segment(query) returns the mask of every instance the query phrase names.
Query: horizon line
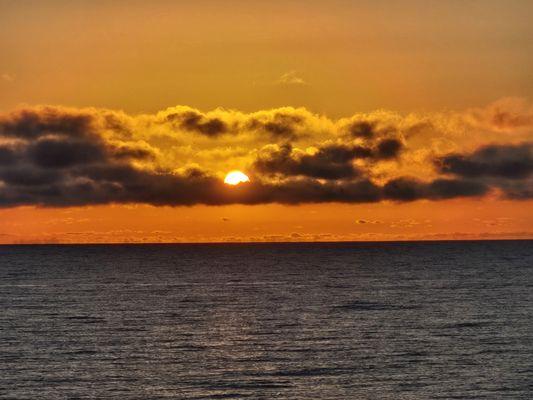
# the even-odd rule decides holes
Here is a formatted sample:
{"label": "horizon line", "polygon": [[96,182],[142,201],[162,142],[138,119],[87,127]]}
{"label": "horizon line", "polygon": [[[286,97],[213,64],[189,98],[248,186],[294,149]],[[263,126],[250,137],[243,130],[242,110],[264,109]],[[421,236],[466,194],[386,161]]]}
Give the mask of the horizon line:
{"label": "horizon line", "polygon": [[0,247],[15,246],[103,246],[110,245],[114,246],[123,245],[190,245],[222,245],[226,244],[230,245],[251,244],[249,245],[263,244],[267,245],[272,244],[368,244],[397,243],[434,243],[457,242],[499,242],[522,241],[533,241],[533,238],[514,238],[486,239],[420,239],[412,240],[408,239],[400,240],[363,240],[329,241],[237,241],[189,242],[95,242],[63,243],[56,243],[52,242],[42,243],[37,242],[31,243],[0,243]]}

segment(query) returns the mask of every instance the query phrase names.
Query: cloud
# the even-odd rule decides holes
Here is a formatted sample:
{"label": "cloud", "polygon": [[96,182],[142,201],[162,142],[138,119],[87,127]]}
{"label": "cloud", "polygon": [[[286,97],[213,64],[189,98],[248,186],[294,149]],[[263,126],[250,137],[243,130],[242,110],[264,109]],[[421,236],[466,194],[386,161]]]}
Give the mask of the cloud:
{"label": "cloud", "polygon": [[39,107],[37,108],[25,108],[8,113],[0,115],[0,135],[8,138],[27,139],[34,139],[48,135],[58,135],[70,137],[85,137],[93,135],[95,131],[94,123],[95,117],[91,111],[74,110],[57,107]]}
{"label": "cloud", "polygon": [[377,150],[375,153],[374,157],[380,159],[389,159],[397,157],[402,147],[402,144],[400,140],[390,138],[392,139],[385,139],[381,141],[377,144]]}
{"label": "cloud", "polygon": [[274,83],[281,85],[286,85],[303,86],[308,85],[308,83],[298,75],[296,71],[290,71],[285,73]]}
{"label": "cloud", "polygon": [[383,198],[398,201],[412,201],[422,199],[438,200],[449,199],[459,197],[472,197],[481,196],[489,192],[489,188],[486,184],[474,181],[470,181],[459,179],[436,179],[428,182],[424,182],[413,178],[399,178],[388,181],[383,188]]}
{"label": "cloud", "polygon": [[362,138],[367,139],[371,138],[375,136],[375,127],[372,123],[365,121],[356,121],[348,126],[347,129],[350,135],[357,138]]}
{"label": "cloud", "polygon": [[[320,117],[311,113],[307,110],[302,108],[284,107],[271,110],[263,110],[251,113],[244,113],[234,110],[216,109],[208,112],[204,112],[185,106],[176,106],[160,112],[155,115],[145,115],[137,117],[137,126],[140,122],[148,131],[160,130],[160,134],[165,134],[174,137],[182,137],[181,133],[187,133],[190,140],[190,134],[198,134],[207,138],[220,140],[222,135],[227,141],[229,138],[242,139],[244,135],[248,138],[262,139],[268,142],[275,140],[294,140],[301,136],[309,136],[321,129],[322,121]],[[121,122],[119,118],[114,123],[118,126]]]}
{"label": "cloud", "polygon": [[64,168],[80,164],[85,164],[92,163],[104,160],[105,156],[105,148],[97,143],[93,143],[87,140],[69,139],[43,138],[31,144],[27,147],[27,154],[30,162],[40,167],[47,168]]}
{"label": "cloud", "polygon": [[411,131],[417,125],[421,122],[417,122],[413,127],[410,122],[407,126],[401,127],[401,122],[392,114],[384,112],[376,112],[376,113],[356,115],[350,118],[340,120],[339,123],[340,130],[348,137],[365,140],[389,139],[393,138],[398,139],[400,135],[400,130],[407,132]]}
{"label": "cloud", "polygon": [[472,125],[477,125],[487,129],[494,129],[500,131],[516,132],[526,129],[531,129],[533,126],[533,105],[521,98],[506,97],[494,102],[483,108],[469,109],[465,117]]}
{"label": "cloud", "polygon": [[0,76],[1,79],[6,82],[10,83],[14,81],[15,80],[14,76],[8,73],[2,73]]}
{"label": "cloud", "polygon": [[0,166],[4,165],[3,166],[12,164],[16,162],[17,158],[15,154],[15,151],[13,150],[9,147],[4,145],[0,145]]}
{"label": "cloud", "polygon": [[514,200],[524,200],[533,199],[533,179],[530,178],[525,180],[501,180],[495,183],[503,193],[506,198]]}
{"label": "cloud", "polygon": [[440,173],[453,175],[483,183],[499,189],[509,199],[528,199],[533,198],[533,142],[525,142],[516,144],[504,145],[485,145],[472,152],[464,154],[456,153],[448,154],[437,158],[434,163]]}
{"label": "cloud", "polygon": [[[333,120],[301,108],[288,107],[251,113],[220,109],[204,112],[180,105],[154,114],[129,115],[115,110],[89,108],[81,109],[45,106],[23,108],[0,114],[0,207],[27,205],[63,207],[82,205],[119,203],[142,203],[155,205],[238,204],[346,202],[351,203],[390,201],[401,202],[425,199],[435,201],[460,197],[480,197],[498,190],[507,198],[524,199],[533,198],[531,141],[516,142],[515,134],[498,132],[499,142],[483,145],[465,152],[460,151],[462,136],[456,133],[457,125],[472,131],[480,143],[487,131],[486,125],[479,134],[465,116],[448,117],[455,122],[445,123],[445,116],[405,116],[383,111]],[[251,182],[232,187],[223,184],[224,173],[231,169],[241,169],[250,175]],[[520,137],[530,137],[521,124]]]}
{"label": "cloud", "polygon": [[171,123],[176,123],[184,130],[197,132],[210,137],[214,137],[224,133],[228,130],[228,128],[225,122],[219,118],[214,117],[210,118],[199,112],[193,110],[180,113],[171,113],[166,116],[167,120]]}
{"label": "cloud", "polygon": [[303,124],[305,120],[305,117],[297,112],[293,112],[293,110],[277,110],[269,114],[259,114],[248,119],[245,125],[245,129],[263,132],[274,138],[279,138],[287,140],[295,140],[298,136],[297,131]]}
{"label": "cloud", "polygon": [[397,157],[402,147],[401,141],[395,139],[386,139],[379,142],[374,147],[351,144],[328,143],[320,146],[311,154],[294,149],[290,143],[281,146],[273,145],[265,146],[259,154],[253,165],[254,169],[263,174],[270,175],[280,174],[286,176],[302,176],[325,179],[347,179],[361,176],[361,170],[354,165],[354,160],[360,160],[369,159],[373,161],[385,160]]}
{"label": "cloud", "polygon": [[359,175],[358,169],[353,165],[352,160],[356,157],[357,151],[354,149],[339,145],[332,145],[321,148],[314,154],[299,153],[294,151],[290,144],[286,144],[282,146],[268,146],[260,155],[254,164],[254,168],[261,173],[269,175],[276,174],[280,174],[286,176],[303,176],[315,178],[332,179],[338,179],[353,178]]}
{"label": "cloud", "polygon": [[436,164],[440,172],[473,178],[478,177],[498,177],[510,179],[522,179],[530,176],[533,172],[533,142],[524,143],[509,145],[490,145],[484,146],[471,153],[465,154],[453,153],[436,159]]}
{"label": "cloud", "polygon": [[356,224],[364,225],[365,224],[371,224],[373,225],[378,224],[382,224],[383,222],[379,220],[372,220],[358,219],[357,221],[356,219]]}

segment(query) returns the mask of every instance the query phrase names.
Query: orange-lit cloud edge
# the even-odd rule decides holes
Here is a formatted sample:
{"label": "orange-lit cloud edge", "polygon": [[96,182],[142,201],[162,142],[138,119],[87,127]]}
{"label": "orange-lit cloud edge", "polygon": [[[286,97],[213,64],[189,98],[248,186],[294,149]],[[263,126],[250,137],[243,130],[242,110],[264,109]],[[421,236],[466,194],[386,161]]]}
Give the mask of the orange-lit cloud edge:
{"label": "orange-lit cloud edge", "polygon": [[[248,113],[222,108],[206,112],[183,106],[172,107],[154,114],[130,115],[120,111],[94,108],[77,109],[59,106],[26,106],[0,115],[0,216],[4,222],[0,228],[0,242],[130,242],[410,240],[489,238],[532,238],[528,216],[533,195],[533,107],[524,99],[506,98],[484,107],[460,111],[408,115],[382,110],[335,119],[300,108],[287,107]],[[431,224],[428,209],[461,209],[454,224],[464,230],[441,232]],[[296,215],[301,223],[312,221],[312,226],[299,227],[286,216],[256,232],[244,220],[229,229],[241,213],[258,226],[265,216],[279,215],[279,210]],[[201,231],[195,231],[187,216],[213,213],[217,210],[233,213],[234,217],[221,217],[196,223]],[[250,177],[250,181],[231,187],[222,183],[229,170],[240,170]],[[469,210],[481,207],[494,210],[478,220],[480,227],[469,229]],[[329,221],[336,210],[345,217],[353,213],[349,227]],[[403,218],[380,217],[386,210],[408,210]],[[153,221],[151,225],[132,228],[130,218]],[[163,214],[176,216],[175,226],[168,227],[161,219]],[[355,216],[366,207],[369,211],[374,218]],[[98,229],[100,217],[108,221],[105,229]],[[514,215],[499,215],[505,209]],[[75,232],[67,224],[83,229]],[[414,214],[428,214],[417,219]]]}

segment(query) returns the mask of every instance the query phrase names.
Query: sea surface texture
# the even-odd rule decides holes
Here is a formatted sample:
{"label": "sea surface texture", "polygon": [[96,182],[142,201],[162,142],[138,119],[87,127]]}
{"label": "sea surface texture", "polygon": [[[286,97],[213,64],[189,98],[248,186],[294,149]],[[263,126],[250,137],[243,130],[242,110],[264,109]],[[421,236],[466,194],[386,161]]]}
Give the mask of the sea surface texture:
{"label": "sea surface texture", "polygon": [[0,399],[481,399],[533,399],[533,241],[505,241],[489,242],[174,245],[0,246]]}

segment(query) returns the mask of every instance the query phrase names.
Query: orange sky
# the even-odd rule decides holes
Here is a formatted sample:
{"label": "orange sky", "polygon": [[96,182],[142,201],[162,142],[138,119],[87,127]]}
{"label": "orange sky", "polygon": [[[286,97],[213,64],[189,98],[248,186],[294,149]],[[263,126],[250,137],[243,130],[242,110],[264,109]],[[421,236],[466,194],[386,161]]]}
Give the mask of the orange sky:
{"label": "orange sky", "polygon": [[[41,242],[118,242],[453,239],[458,238],[533,238],[531,158],[533,137],[533,29],[530,22],[533,6],[531,1],[338,1],[212,1],[178,2],[0,1],[0,243]],[[229,170],[243,169],[252,179],[249,196],[232,193],[217,184]],[[361,201],[359,182],[370,182],[377,194]],[[416,199],[392,186],[408,178]],[[370,125],[371,136],[362,136],[353,129]],[[381,150],[387,141],[399,146],[389,154]],[[453,181],[453,190],[441,185]]]}

